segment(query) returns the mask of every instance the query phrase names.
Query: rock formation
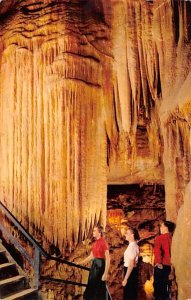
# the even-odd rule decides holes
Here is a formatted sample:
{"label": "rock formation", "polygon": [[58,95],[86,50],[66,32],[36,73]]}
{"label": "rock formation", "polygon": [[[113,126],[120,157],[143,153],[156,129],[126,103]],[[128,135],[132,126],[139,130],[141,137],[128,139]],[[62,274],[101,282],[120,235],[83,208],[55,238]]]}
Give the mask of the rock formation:
{"label": "rock formation", "polygon": [[189,282],[190,272],[182,269],[184,255],[178,255],[178,234],[186,223],[187,232],[181,237],[186,253],[190,255],[190,247],[186,242],[191,222],[189,218],[189,190],[191,157],[190,152],[191,88],[191,29],[190,25],[191,11],[191,1],[181,0],[107,0],[45,0],[41,1],[29,0],[17,0],[11,1],[1,0],[0,5],[0,113],[1,117],[0,130],[0,198],[29,231],[35,236],[41,235],[41,239],[58,247],[63,254],[74,249],[78,242],[87,237],[93,225],[99,221],[106,225],[107,184],[165,184],[165,205],[167,218],[178,222],[173,244],[173,258],[177,273],[180,300],[191,296],[191,287],[183,282]]}
{"label": "rock formation", "polygon": [[[0,184],[0,195],[11,211],[17,216],[24,226],[30,229],[34,234],[40,230],[48,241],[53,242],[61,249],[65,251],[66,246],[70,249],[89,232],[90,227],[99,220],[104,223],[106,212],[106,202],[107,180],[106,173],[107,161],[105,120],[112,112],[112,66],[110,34],[109,28],[100,11],[95,13],[94,7],[83,1],[62,1],[46,1],[42,2],[30,1],[17,1],[14,7],[2,15],[0,43],[1,47],[1,145],[0,156],[2,162]],[[6,5],[5,1],[0,5]]]}

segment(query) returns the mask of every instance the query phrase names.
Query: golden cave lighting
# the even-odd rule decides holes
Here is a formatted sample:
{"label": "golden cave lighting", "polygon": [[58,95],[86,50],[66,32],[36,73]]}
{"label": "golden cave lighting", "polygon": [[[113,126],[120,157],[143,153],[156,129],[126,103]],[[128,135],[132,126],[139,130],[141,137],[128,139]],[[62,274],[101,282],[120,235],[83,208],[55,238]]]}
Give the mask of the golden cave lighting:
{"label": "golden cave lighting", "polygon": [[142,258],[143,262],[148,263],[152,265],[153,265],[154,261],[153,247],[154,246],[148,243],[146,243],[140,246],[140,255]]}
{"label": "golden cave lighting", "polygon": [[144,285],[144,289],[146,294],[147,299],[153,299],[153,294],[154,290],[153,283],[153,277],[152,275],[151,279],[146,281]]}
{"label": "golden cave lighting", "polygon": [[107,211],[107,221],[108,225],[112,226],[110,227],[114,227],[119,230],[120,230],[121,226],[121,222],[124,216],[123,210],[121,209],[111,209]]}

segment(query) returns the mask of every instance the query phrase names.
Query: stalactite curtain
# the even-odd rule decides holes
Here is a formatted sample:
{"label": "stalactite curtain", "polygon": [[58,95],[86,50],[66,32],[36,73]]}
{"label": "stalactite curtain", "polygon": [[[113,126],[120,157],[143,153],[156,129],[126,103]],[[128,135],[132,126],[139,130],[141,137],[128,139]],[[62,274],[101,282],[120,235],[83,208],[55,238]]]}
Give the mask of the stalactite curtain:
{"label": "stalactite curtain", "polygon": [[[110,54],[100,52],[80,31],[87,25],[81,22],[83,17],[85,23],[90,22],[88,30],[100,24],[94,24],[97,20],[86,19],[82,14],[76,15],[78,7],[55,6],[35,12],[27,11],[29,16],[20,10],[8,19],[6,29],[2,23],[1,43],[0,96],[0,112],[1,116],[0,133],[0,158],[1,162],[0,177],[0,198],[25,227],[35,236],[39,232],[44,239],[60,248],[64,254],[66,247],[70,250],[81,240],[87,237],[93,225],[99,222],[105,225],[106,219],[106,165],[107,161],[106,128],[110,127],[108,135],[112,135],[115,128],[111,123],[113,116],[109,116],[110,106],[112,109],[112,71]],[[67,9],[77,20],[75,24],[67,24]],[[100,21],[102,34],[104,26]],[[32,7],[27,6],[25,10]]]}

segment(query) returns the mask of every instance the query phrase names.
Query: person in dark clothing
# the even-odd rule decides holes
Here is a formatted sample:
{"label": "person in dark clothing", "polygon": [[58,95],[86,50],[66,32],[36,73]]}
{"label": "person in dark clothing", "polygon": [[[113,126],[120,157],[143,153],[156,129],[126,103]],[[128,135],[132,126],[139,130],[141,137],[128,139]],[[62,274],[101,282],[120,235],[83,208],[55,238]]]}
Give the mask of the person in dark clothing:
{"label": "person in dark clothing", "polygon": [[107,243],[103,237],[103,230],[102,226],[96,226],[93,230],[93,236],[96,240],[94,244],[91,252],[89,256],[85,259],[80,262],[77,263],[79,264],[83,264],[87,263],[92,260],[92,263],[89,275],[87,286],[84,293],[83,298],[85,300],[105,300],[107,299],[106,292],[106,281],[107,279],[110,262],[109,248]]}
{"label": "person in dark clothing", "polygon": [[154,248],[154,261],[155,265],[154,270],[154,292],[155,300],[169,300],[169,277],[171,270],[171,254],[172,234],[173,232],[175,227],[174,223],[173,223],[169,221],[163,221],[160,226],[160,232],[161,234],[155,239]]}

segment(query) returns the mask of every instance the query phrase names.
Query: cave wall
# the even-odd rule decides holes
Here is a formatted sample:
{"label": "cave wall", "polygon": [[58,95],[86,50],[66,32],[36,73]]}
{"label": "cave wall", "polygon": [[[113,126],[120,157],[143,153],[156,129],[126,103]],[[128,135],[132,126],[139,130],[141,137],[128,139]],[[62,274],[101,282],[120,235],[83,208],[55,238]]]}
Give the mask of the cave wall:
{"label": "cave wall", "polygon": [[[106,225],[106,204],[107,184],[118,183],[165,184],[167,218],[177,222],[177,233],[181,229],[184,223],[182,219],[187,213],[188,202],[185,190],[190,181],[190,164],[191,58],[191,33],[190,29],[191,3],[187,1],[167,1],[125,0],[95,1],[75,0],[71,1],[47,0],[39,2],[31,0],[11,1],[2,0],[0,4],[0,113],[1,117],[0,132],[0,198],[33,235],[40,231],[43,239],[58,246],[62,252],[73,249],[78,242],[87,236],[93,225],[99,220]],[[180,300],[191,292],[190,286],[185,293],[183,281],[189,281],[190,274],[178,272],[178,283],[180,291]],[[178,271],[183,261],[183,256],[173,262]],[[178,237],[175,233],[173,249],[176,253]],[[189,229],[191,221],[186,218]],[[186,241],[186,234],[181,238]]]}

